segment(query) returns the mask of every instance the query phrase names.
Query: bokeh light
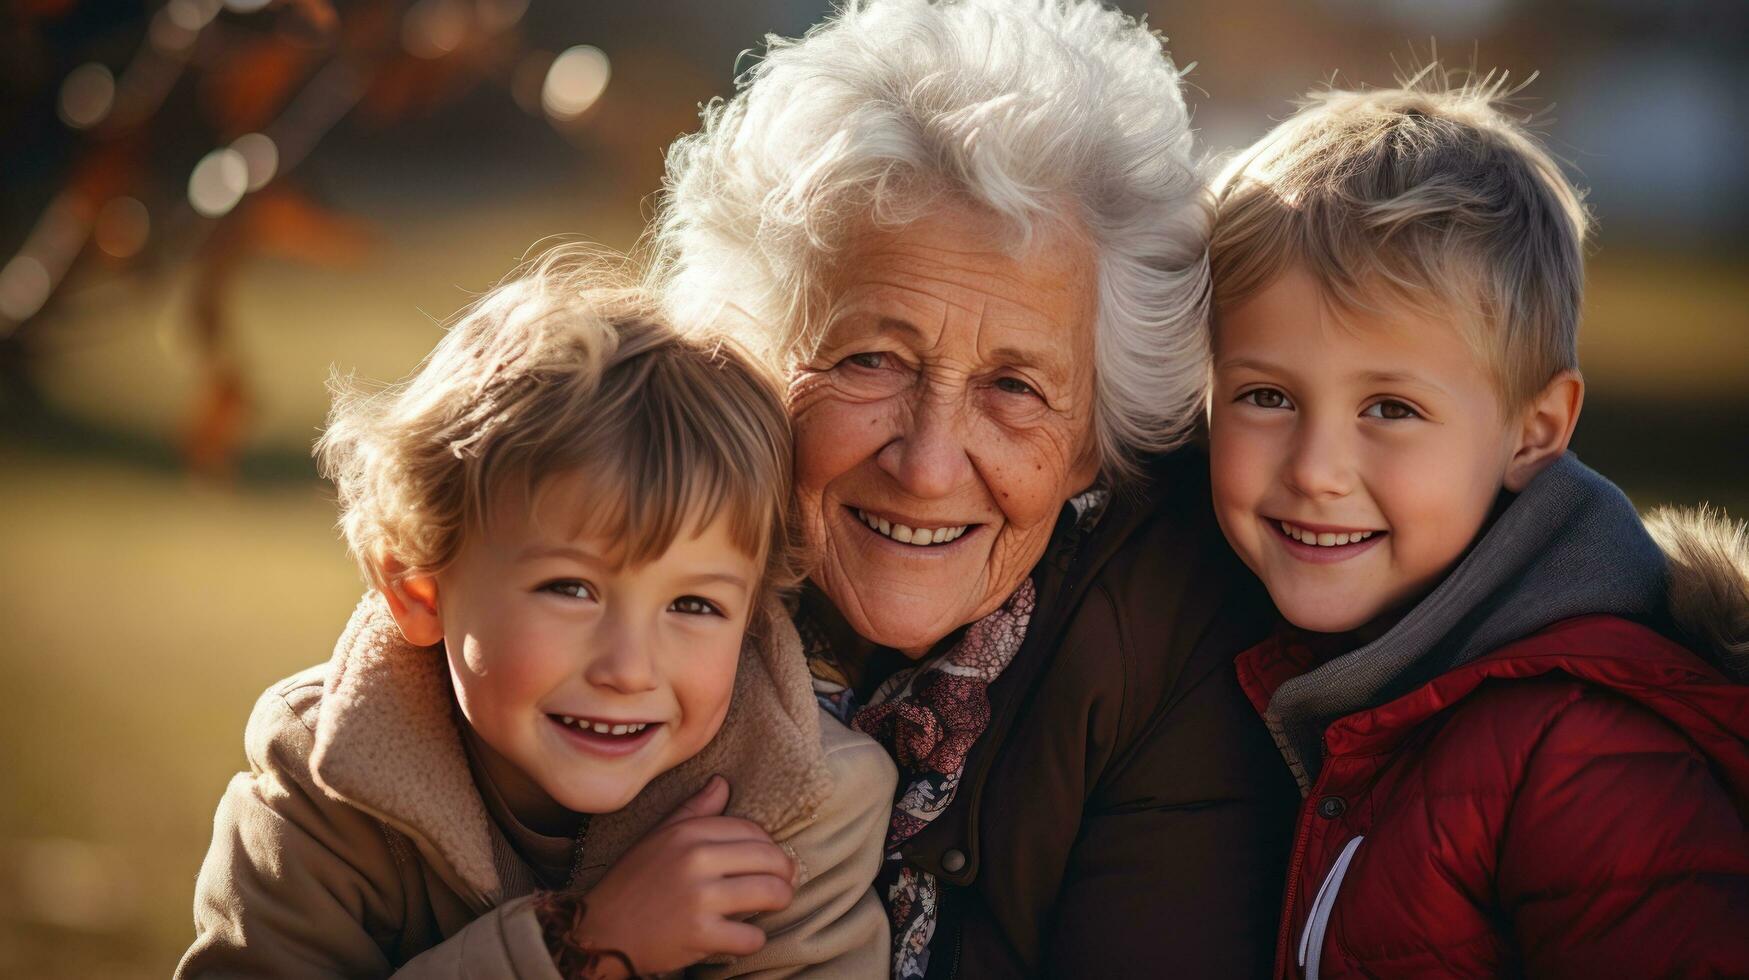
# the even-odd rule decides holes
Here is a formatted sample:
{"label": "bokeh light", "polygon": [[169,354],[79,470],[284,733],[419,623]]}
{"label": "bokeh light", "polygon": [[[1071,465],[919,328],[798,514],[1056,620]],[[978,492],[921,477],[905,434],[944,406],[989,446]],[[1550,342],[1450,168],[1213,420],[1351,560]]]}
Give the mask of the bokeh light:
{"label": "bokeh light", "polygon": [[170,0],[165,9],[165,13],[176,26],[187,32],[197,32],[203,29],[217,13],[221,5],[220,0]]}
{"label": "bokeh light", "polygon": [[269,137],[261,133],[250,133],[239,137],[233,141],[230,148],[242,156],[247,168],[247,191],[256,191],[267,185],[277,173],[280,158],[277,144]]}
{"label": "bokeh light", "polygon": [[475,6],[477,22],[482,29],[490,33],[499,33],[512,27],[522,19],[529,7],[529,0],[476,0]]}
{"label": "bokeh light", "polygon": [[21,255],[13,258],[0,273],[0,314],[14,321],[22,321],[34,315],[47,300],[52,286],[51,277],[42,262],[33,256]]}
{"label": "bokeh light", "polygon": [[60,117],[67,125],[77,129],[87,129],[103,121],[113,107],[115,96],[115,79],[108,67],[97,63],[87,63],[73,70],[62,84],[58,106]]}
{"label": "bokeh light", "polygon": [[211,218],[221,217],[231,211],[249,189],[249,166],[243,155],[234,149],[227,147],[209,152],[196,166],[191,174],[188,187],[189,202],[200,215]]}
{"label": "bokeh light", "polygon": [[93,231],[93,238],[99,249],[114,258],[125,259],[137,254],[144,246],[150,234],[150,215],[144,204],[135,198],[124,196],[112,199],[99,211]]}
{"label": "bokeh light", "polygon": [[611,77],[610,61],[603,51],[591,45],[578,45],[565,50],[552,63],[547,72],[542,90],[542,104],[549,115],[558,121],[568,121],[576,119],[593,106],[603,93]]}
{"label": "bokeh light", "polygon": [[472,25],[473,16],[464,0],[419,0],[404,15],[402,26],[402,42],[407,52],[419,58],[436,59],[451,53],[465,40]]}

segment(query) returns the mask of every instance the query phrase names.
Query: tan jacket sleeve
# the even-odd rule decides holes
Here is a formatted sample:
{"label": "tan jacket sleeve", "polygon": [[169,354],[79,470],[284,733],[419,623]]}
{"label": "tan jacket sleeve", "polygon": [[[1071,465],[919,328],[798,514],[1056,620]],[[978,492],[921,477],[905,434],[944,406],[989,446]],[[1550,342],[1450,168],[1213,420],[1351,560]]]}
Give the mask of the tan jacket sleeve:
{"label": "tan jacket sleeve", "polygon": [[194,910],[196,938],[176,969],[176,977],[518,977],[559,980],[526,899],[505,904],[413,958],[397,973],[394,958],[418,951],[419,942],[407,946],[408,929],[430,928],[429,923],[408,924],[408,891],[384,826],[372,816],[325,796],[309,776],[313,736],[276,686],[258,701],[247,728],[246,747],[251,771],[233,777],[218,807],[213,839],[196,883]]}
{"label": "tan jacket sleeve", "polygon": [[889,920],[871,885],[879,866],[898,775],[882,746],[822,713],[821,728],[826,762],[834,778],[833,790],[814,821],[783,843],[805,867],[805,876],[790,905],[782,911],[758,916],[750,920],[767,931],[767,943],[759,952],[723,965],[700,965],[687,971],[689,976],[707,979],[751,977],[763,980],[786,977],[881,978],[890,974]]}

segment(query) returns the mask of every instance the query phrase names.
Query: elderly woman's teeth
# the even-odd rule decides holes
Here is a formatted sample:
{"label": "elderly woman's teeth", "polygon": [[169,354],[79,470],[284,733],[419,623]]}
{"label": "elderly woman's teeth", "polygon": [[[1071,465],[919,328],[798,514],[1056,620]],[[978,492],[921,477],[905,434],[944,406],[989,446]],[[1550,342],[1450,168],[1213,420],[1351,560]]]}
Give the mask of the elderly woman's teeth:
{"label": "elderly woman's teeth", "polygon": [[914,528],[901,524],[895,524],[859,509],[855,512],[865,524],[882,535],[902,543],[924,546],[951,542],[965,533],[969,525],[935,528]]}
{"label": "elderly woman's teeth", "polygon": [[1342,546],[1366,540],[1378,532],[1370,531],[1360,531],[1344,533],[1314,532],[1281,520],[1280,527],[1285,535],[1304,544],[1322,547]]}
{"label": "elderly woman's teeth", "polygon": [[649,723],[610,723],[561,715],[557,719],[566,726],[603,735],[635,735],[647,728]]}

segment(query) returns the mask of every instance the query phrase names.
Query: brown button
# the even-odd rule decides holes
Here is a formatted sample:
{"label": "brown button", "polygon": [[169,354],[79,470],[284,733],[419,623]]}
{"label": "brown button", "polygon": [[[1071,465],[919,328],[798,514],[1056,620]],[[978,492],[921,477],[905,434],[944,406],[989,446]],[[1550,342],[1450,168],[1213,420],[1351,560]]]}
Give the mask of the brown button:
{"label": "brown button", "polygon": [[942,868],[949,873],[958,873],[966,867],[967,857],[963,852],[957,849],[950,849],[943,854],[941,861]]}

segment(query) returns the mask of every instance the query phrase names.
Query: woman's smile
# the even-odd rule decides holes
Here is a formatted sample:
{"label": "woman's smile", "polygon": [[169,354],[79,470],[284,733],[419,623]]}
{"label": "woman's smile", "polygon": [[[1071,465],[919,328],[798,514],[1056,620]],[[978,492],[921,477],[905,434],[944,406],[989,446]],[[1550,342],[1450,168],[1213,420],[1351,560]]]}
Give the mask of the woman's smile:
{"label": "woman's smile", "polygon": [[949,521],[927,521],[853,507],[848,507],[858,520],[881,537],[914,548],[934,548],[957,541],[982,525],[974,523],[957,523]]}

